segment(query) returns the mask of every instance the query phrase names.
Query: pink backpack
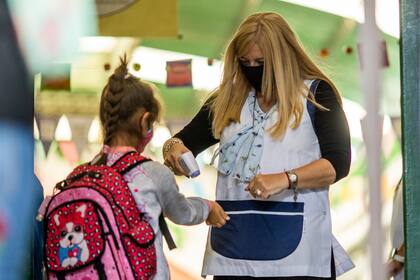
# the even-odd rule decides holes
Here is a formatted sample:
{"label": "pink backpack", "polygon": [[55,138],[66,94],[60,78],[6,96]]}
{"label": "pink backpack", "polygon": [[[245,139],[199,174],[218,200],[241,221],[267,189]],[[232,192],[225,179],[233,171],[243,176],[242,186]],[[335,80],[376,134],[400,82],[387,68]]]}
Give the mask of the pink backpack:
{"label": "pink backpack", "polygon": [[61,191],[48,201],[43,212],[46,213],[44,222],[45,228],[45,263],[48,279],[85,280],[124,279],[150,279],[156,272],[156,253],[154,243],[155,235],[151,226],[137,207],[123,175],[141,163],[148,160],[135,152],[130,152],[122,157],[112,166],[84,164],[76,168],[67,178],[55,186]]}

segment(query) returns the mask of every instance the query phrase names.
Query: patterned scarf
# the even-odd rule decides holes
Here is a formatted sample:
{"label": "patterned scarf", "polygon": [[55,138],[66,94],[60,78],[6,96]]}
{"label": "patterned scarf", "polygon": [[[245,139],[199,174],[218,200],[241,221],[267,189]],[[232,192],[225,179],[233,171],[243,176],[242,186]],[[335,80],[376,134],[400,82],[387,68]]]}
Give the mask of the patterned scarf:
{"label": "patterned scarf", "polygon": [[251,114],[253,118],[252,122],[244,127],[229,140],[218,148],[215,153],[212,160],[212,165],[217,155],[219,158],[218,171],[225,175],[233,174],[234,178],[242,182],[250,182],[258,173],[260,169],[260,163],[263,151],[264,134],[266,121],[269,117],[277,108],[277,106],[273,106],[266,114],[257,105],[257,100],[255,92],[249,95],[246,102]]}

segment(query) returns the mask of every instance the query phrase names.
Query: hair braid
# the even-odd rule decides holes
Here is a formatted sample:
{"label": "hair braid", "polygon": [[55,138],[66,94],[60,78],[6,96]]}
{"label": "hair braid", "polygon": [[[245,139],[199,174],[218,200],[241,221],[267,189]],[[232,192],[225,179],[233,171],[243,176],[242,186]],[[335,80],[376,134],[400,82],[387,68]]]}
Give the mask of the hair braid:
{"label": "hair braid", "polygon": [[114,136],[114,133],[117,131],[120,112],[120,104],[122,99],[124,95],[123,88],[124,90],[125,77],[128,73],[127,66],[127,60],[125,55],[124,57],[120,59],[121,65],[115,70],[114,74],[110,77],[107,85],[104,90],[105,98],[103,98],[103,114],[101,114],[104,118],[103,122],[104,134],[104,144],[109,145]]}
{"label": "hair braid", "polygon": [[[138,145],[134,142],[142,139],[142,128],[139,124],[139,119],[145,112],[149,113],[147,121],[148,128],[151,128],[154,122],[159,120],[161,108],[159,102],[156,98],[152,86],[142,81],[134,76],[128,74],[127,60],[126,56],[121,58],[121,65],[115,69],[114,73],[110,77],[102,93],[100,104],[100,118],[103,130],[104,144],[110,146],[120,145],[122,143],[125,145]],[[106,164],[107,160],[107,154],[102,152],[100,156],[94,163],[99,165]]]}

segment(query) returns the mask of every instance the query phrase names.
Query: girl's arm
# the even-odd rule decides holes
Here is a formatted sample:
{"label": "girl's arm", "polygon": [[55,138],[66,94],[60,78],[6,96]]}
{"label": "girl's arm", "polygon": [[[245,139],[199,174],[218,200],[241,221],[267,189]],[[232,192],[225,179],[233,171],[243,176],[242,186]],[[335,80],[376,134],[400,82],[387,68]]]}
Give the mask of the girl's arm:
{"label": "girl's arm", "polygon": [[213,218],[211,224],[215,225],[219,224],[224,225],[227,216],[215,203],[198,197],[186,197],[181,193],[179,191],[178,186],[172,173],[167,167],[156,162],[152,162],[143,166],[143,167],[148,175],[152,180],[156,188],[156,193],[164,215],[176,224],[187,225],[192,225],[199,224],[206,220],[211,214]]}

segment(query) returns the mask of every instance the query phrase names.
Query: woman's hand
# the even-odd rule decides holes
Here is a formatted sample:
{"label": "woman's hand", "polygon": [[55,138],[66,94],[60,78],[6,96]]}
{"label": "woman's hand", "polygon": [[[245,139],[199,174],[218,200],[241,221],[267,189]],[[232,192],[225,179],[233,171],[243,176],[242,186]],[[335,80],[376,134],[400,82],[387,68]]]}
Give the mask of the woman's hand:
{"label": "woman's hand", "polygon": [[173,137],[165,142],[165,143],[163,147],[164,152],[166,148],[169,144],[169,149],[163,154],[164,158],[164,164],[170,168],[175,174],[181,176],[181,175],[188,176],[188,175],[184,169],[180,166],[179,160],[182,154],[189,151],[181,141],[174,143],[170,143],[170,141],[173,141]]}
{"label": "woman's hand", "polygon": [[230,218],[225,212],[221,206],[216,202],[212,201],[209,201],[210,205],[211,205],[210,210],[208,217],[205,224],[219,228],[221,228]]}
{"label": "woman's hand", "polygon": [[288,188],[288,179],[286,173],[281,173],[277,174],[257,174],[251,181],[245,190],[249,191],[252,196],[256,198],[268,199],[272,195],[282,192],[284,189]]}

